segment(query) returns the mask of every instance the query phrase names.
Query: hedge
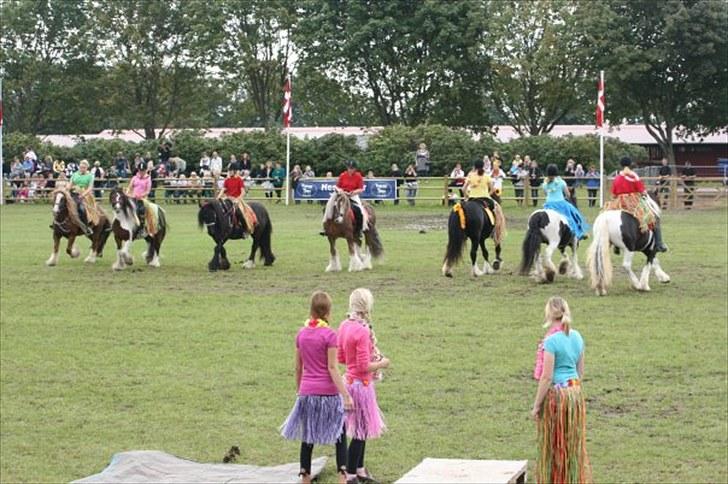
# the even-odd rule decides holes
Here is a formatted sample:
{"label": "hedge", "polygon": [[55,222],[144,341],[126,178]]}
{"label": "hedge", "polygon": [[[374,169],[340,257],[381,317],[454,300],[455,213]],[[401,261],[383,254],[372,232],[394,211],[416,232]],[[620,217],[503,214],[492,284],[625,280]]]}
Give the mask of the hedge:
{"label": "hedge", "polygon": [[[397,125],[387,127],[360,143],[355,136],[329,134],[320,138],[291,139],[291,164],[311,165],[319,176],[331,171],[335,174],[341,171],[347,158],[357,160],[362,171],[372,170],[376,175],[387,175],[395,162],[403,172],[407,164],[414,162],[414,154],[419,143],[425,143],[430,151],[432,175],[445,175],[459,161],[467,168],[474,160],[498,150],[505,163],[504,170],[516,154],[537,160],[542,167],[551,162],[563,167],[568,158],[573,158],[586,169],[590,163],[598,164],[599,140],[595,135],[554,137],[547,135],[519,138],[504,144],[486,133],[475,139],[468,131],[437,125],[423,125],[412,127]],[[188,130],[175,133],[170,139],[173,144],[173,155],[188,160],[188,171],[196,167],[202,152],[218,151],[226,163],[232,153],[239,157],[245,151],[250,152],[253,163],[285,160],[286,141],[284,134],[277,130],[229,134],[216,139],[204,137],[200,131]],[[8,167],[14,156],[21,157],[26,146],[32,146],[39,156],[51,155],[55,159],[101,161],[103,166],[110,166],[117,153],[122,151],[131,161],[135,153],[151,152],[156,159],[158,142],[154,140],[135,143],[118,140],[95,140],[82,141],[72,147],[61,147],[41,142],[32,135],[11,132],[3,138],[4,160]],[[613,138],[605,138],[605,165],[609,171],[616,169],[620,157],[628,155],[638,162],[647,161],[647,151],[642,147],[623,143]]]}

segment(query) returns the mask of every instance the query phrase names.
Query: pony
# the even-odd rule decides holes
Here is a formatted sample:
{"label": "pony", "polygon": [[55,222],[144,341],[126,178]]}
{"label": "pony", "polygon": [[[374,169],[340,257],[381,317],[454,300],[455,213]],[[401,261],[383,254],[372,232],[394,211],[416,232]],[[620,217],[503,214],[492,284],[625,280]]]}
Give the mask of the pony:
{"label": "pony", "polygon": [[[228,270],[230,266],[224,245],[229,239],[243,239],[247,229],[245,219],[239,211],[230,200],[213,200],[208,202],[199,204],[198,223],[200,229],[206,227],[208,235],[215,241],[215,245],[213,258],[208,262],[208,270],[212,272],[219,270]],[[255,259],[256,251],[260,248],[265,267],[270,266],[276,261],[271,246],[272,224],[268,212],[264,206],[256,202],[250,202],[249,205],[255,214],[257,222],[252,233],[252,247],[248,258],[243,264],[243,268],[248,269],[255,267]],[[241,223],[235,226],[232,219],[233,213]]]}
{"label": "pony", "polygon": [[[593,235],[594,239],[588,249],[587,256],[587,262],[591,278],[591,286],[599,296],[606,295],[608,287],[612,280],[612,267],[609,250],[613,245],[616,253],[624,251],[622,266],[627,273],[633,288],[639,291],[650,291],[649,280],[650,273],[653,269],[659,282],[670,283],[670,276],[662,270],[657,255],[656,243],[654,232],[650,230],[644,233],[640,230],[639,221],[629,213],[621,210],[605,210],[596,218],[593,228]],[[635,252],[641,252],[647,257],[647,262],[638,278],[631,268]],[[659,207],[651,197],[646,200],[659,219],[661,212]]]}
{"label": "pony", "polygon": [[[81,253],[74,243],[79,235],[85,235],[81,227],[81,222],[78,218],[77,203],[71,194],[64,188],[57,188],[50,194],[53,201],[53,220],[51,226],[53,233],[53,252],[46,262],[46,266],[54,266],[58,264],[59,249],[61,238],[66,237],[68,241],[66,251],[70,257],[75,258]],[[93,232],[88,237],[92,242],[89,254],[84,260],[88,263],[94,263],[97,257],[103,257],[103,250],[111,230],[108,216],[99,208],[100,215],[100,224],[90,227]]]}
{"label": "pony", "polygon": [[[133,241],[139,238],[138,229],[140,225],[136,213],[136,207],[132,199],[127,196],[121,189],[115,188],[110,192],[109,199],[115,215],[112,227],[117,248],[117,259],[111,268],[115,270],[123,270],[126,266],[134,264],[133,257],[130,252]],[[142,255],[149,266],[156,267],[160,266],[159,256],[161,245],[166,235],[168,228],[165,211],[161,207],[150,203],[148,209],[156,209],[158,214],[157,221],[157,232],[152,236],[147,234],[144,239],[147,243],[147,248]]]}
{"label": "pony", "polygon": [[[578,262],[577,250],[579,245],[579,241],[571,230],[565,217],[556,211],[548,209],[540,209],[535,211],[530,215],[527,223],[528,227],[522,246],[522,257],[519,271],[521,275],[533,275],[538,281],[550,283],[554,281],[556,269],[551,259],[554,251],[558,248],[562,256],[559,266],[558,272],[580,280],[584,277]],[[539,251],[542,243],[547,245],[543,254]],[[566,250],[568,246],[571,251],[571,258],[567,255]]]}
{"label": "pony", "polygon": [[[452,269],[461,259],[467,239],[471,242],[470,256],[472,269],[470,274],[474,277],[479,277],[485,274],[492,274],[499,270],[502,263],[500,237],[496,237],[496,224],[492,223],[481,202],[474,200],[469,200],[455,205],[449,216],[448,223],[448,241],[442,269],[442,274],[447,277],[453,277]],[[489,254],[485,244],[486,239],[493,235],[495,246],[495,259],[492,266],[489,261]],[[477,254],[479,246],[485,260],[482,271],[477,264]]]}
{"label": "pony", "polygon": [[347,241],[349,253],[349,273],[366,269],[372,269],[372,259],[379,259],[383,253],[383,246],[376,225],[376,218],[374,210],[368,203],[363,203],[363,209],[367,211],[368,219],[368,230],[364,232],[364,248],[359,231],[361,223],[355,215],[349,197],[342,191],[336,188],[333,197],[333,210],[332,219],[324,221],[324,233],[328,239],[330,247],[330,259],[325,272],[337,272],[342,269],[336,247],[337,238],[343,238]]}

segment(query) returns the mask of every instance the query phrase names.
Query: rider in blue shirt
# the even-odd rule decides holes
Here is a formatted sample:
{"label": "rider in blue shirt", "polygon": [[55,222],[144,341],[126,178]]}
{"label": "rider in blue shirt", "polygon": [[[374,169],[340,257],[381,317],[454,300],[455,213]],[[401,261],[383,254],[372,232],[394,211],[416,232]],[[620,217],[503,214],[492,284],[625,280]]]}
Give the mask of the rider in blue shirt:
{"label": "rider in blue shirt", "polygon": [[546,195],[546,200],[544,204],[544,208],[553,210],[559,213],[565,217],[573,234],[579,239],[586,239],[589,226],[581,212],[574,205],[567,201],[569,194],[565,181],[558,176],[558,170],[555,164],[550,164],[547,168],[547,178],[543,183],[542,187]]}

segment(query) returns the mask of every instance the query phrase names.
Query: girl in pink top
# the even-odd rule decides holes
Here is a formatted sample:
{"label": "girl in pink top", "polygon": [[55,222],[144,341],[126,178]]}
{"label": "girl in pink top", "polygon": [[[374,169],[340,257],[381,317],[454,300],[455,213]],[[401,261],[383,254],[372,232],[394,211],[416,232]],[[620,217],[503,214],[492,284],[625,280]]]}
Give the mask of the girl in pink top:
{"label": "girl in pink top", "polygon": [[337,356],[339,362],[346,364],[346,388],[352,397],[355,409],[347,414],[346,424],[347,434],[352,438],[349,448],[346,467],[347,483],[364,482],[375,482],[364,465],[364,457],[366,440],[379,437],[385,429],[383,418],[377,403],[374,381],[376,372],[389,366],[389,359],[379,356],[372,339],[369,321],[373,303],[373,295],[368,289],[358,288],[351,293],[349,303],[350,311],[349,318],[340,325],[338,333]]}
{"label": "girl in pink top", "polygon": [[336,334],[328,325],[331,308],[331,297],[324,292],[315,292],[311,299],[311,316],[299,332],[296,339],[296,382],[298,390],[298,397],[292,410],[281,428],[282,435],[289,440],[301,440],[300,460],[301,470],[299,474],[305,484],[311,482],[311,461],[314,444],[336,444],[337,468],[340,475],[340,482],[345,482],[346,455],[347,447],[344,429],[344,411],[352,409],[352,399],[345,387],[337,368],[336,355]]}

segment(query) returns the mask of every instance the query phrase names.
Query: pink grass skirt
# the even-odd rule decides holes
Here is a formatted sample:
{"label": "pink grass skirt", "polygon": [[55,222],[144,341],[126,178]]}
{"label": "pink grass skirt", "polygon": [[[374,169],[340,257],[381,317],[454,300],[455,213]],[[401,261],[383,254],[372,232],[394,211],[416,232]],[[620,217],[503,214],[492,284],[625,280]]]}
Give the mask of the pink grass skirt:
{"label": "pink grass skirt", "polygon": [[346,426],[348,437],[360,440],[367,440],[380,437],[386,429],[382,414],[378,406],[374,385],[371,381],[366,385],[359,380],[354,380],[352,384],[346,384],[346,387],[352,398],[354,405],[354,410],[347,412],[346,420]]}

